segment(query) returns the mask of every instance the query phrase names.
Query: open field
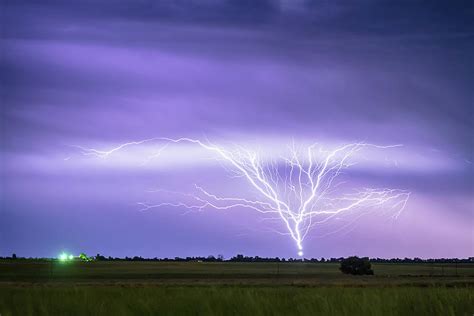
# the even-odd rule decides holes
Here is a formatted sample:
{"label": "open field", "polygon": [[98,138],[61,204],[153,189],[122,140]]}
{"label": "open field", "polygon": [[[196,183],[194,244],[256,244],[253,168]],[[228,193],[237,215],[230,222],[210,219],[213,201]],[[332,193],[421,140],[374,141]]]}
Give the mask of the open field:
{"label": "open field", "polygon": [[96,283],[131,283],[202,284],[299,284],[321,286],[344,285],[348,286],[369,285],[450,285],[463,284],[474,285],[474,264],[432,264],[424,263],[420,264],[386,263],[372,264],[376,276],[360,276],[356,277],[342,274],[339,270],[339,263],[316,263],[294,262],[276,263],[192,262],[99,261],[95,262],[62,262],[56,261],[6,260],[0,262],[0,282],[17,282],[52,284],[63,283],[85,284]]}
{"label": "open field", "polygon": [[438,287],[422,288],[418,287],[364,288],[342,287],[260,286],[243,285],[239,286],[165,286],[92,286],[28,287],[0,288],[0,308],[3,315],[167,315],[404,315],[472,315],[474,308],[474,296],[470,288],[450,288]]}
{"label": "open field", "polygon": [[152,314],[169,315],[337,315],[472,315],[474,311],[474,264],[373,264],[376,276],[347,276],[338,271],[339,265],[334,263],[256,263],[152,262],[57,262],[22,260],[10,261],[0,261],[0,315],[55,315],[66,314],[89,315],[100,314],[123,315],[133,314],[140,315]]}

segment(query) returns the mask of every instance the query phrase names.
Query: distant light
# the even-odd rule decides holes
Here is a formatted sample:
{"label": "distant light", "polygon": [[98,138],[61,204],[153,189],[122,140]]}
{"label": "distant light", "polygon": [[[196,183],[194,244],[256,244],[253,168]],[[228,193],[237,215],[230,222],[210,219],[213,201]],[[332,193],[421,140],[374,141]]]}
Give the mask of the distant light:
{"label": "distant light", "polygon": [[61,253],[58,258],[59,258],[60,261],[66,261],[68,259],[68,255],[65,253]]}
{"label": "distant light", "polygon": [[74,255],[63,252],[64,253],[61,253],[58,257],[59,260],[63,262],[65,261],[72,260],[74,259]]}
{"label": "distant light", "polygon": [[303,251],[299,251],[298,254],[298,256],[301,256],[299,257],[303,256]]}

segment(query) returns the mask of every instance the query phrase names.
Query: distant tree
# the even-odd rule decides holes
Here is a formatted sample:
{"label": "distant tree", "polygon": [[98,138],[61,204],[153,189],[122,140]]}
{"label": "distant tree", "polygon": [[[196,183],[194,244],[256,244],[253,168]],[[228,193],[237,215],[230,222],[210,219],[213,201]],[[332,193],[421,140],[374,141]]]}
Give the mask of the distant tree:
{"label": "distant tree", "polygon": [[356,256],[352,256],[342,260],[341,262],[340,269],[343,273],[347,274],[358,275],[373,275],[374,273],[372,269],[371,268],[371,264],[369,260],[369,258],[365,257],[364,258],[360,258]]}
{"label": "distant tree", "polygon": [[14,252],[12,255],[12,259],[17,259],[17,256]]}
{"label": "distant tree", "polygon": [[96,255],[96,260],[99,261],[104,261],[107,259],[105,257],[99,254]]}
{"label": "distant tree", "polygon": [[216,261],[216,259],[213,255],[209,255],[206,260],[207,261],[212,262]]}
{"label": "distant tree", "polygon": [[222,254],[218,254],[217,259],[219,261],[224,261],[224,256]]}
{"label": "distant tree", "polygon": [[230,261],[239,262],[243,262],[244,258],[245,257],[241,254],[237,254],[236,256],[231,258]]}
{"label": "distant tree", "polygon": [[321,262],[325,262],[326,261],[324,257],[322,257],[320,261]]}

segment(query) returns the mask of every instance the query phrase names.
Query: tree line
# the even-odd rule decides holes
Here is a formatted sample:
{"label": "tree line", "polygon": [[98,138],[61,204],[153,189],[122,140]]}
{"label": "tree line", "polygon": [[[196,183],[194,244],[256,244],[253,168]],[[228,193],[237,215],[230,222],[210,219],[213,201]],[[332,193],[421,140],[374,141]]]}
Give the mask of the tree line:
{"label": "tree line", "polygon": [[[326,262],[331,263],[340,263],[345,259],[344,257],[332,258],[310,258],[288,258],[272,257],[246,256],[239,254],[228,259],[225,259],[223,255],[195,256],[191,257],[157,258],[159,257],[149,258],[145,258],[141,256],[126,257],[122,258],[120,257],[104,256],[100,254],[94,256],[88,257],[96,261],[140,261],[191,262],[297,262],[318,263],[322,263]],[[474,257],[466,258],[439,258],[423,259],[414,257],[416,258],[392,258],[388,259],[384,258],[369,258],[368,260],[373,263],[474,263]],[[30,259],[39,260],[50,260],[55,258],[34,258],[18,257],[16,254],[12,254],[12,256],[0,257],[0,260],[26,260]],[[76,258],[80,261],[79,257]]]}

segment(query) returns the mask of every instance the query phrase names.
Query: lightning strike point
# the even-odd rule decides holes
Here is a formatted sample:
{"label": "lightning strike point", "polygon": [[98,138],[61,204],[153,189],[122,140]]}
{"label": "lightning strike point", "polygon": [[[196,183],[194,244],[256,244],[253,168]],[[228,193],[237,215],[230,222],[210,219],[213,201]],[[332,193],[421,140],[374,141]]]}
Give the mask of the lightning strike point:
{"label": "lightning strike point", "polygon": [[[367,209],[376,209],[385,204],[387,208],[396,210],[395,218],[403,211],[410,196],[410,192],[405,190],[384,188],[364,188],[353,193],[341,192],[339,196],[335,195],[337,186],[343,182],[335,183],[337,177],[346,169],[356,164],[349,159],[366,147],[381,149],[399,147],[403,145],[381,146],[363,142],[347,144],[331,150],[324,150],[320,146],[318,152],[317,142],[303,150],[288,146],[290,152],[275,161],[271,159],[267,161],[256,152],[240,147],[227,149],[210,143],[204,143],[197,139],[185,138],[172,139],[170,138],[157,137],[153,138],[125,143],[107,151],[74,145],[85,155],[104,159],[129,146],[141,145],[148,142],[157,141],[165,142],[160,148],[160,152],[170,145],[184,142],[198,145],[204,149],[215,153],[217,157],[228,162],[233,174],[243,177],[262,199],[252,200],[242,197],[220,197],[196,186],[199,194],[195,195],[182,194],[193,200],[192,204],[185,202],[166,202],[153,205],[138,203],[144,210],[167,206],[172,206],[201,211],[206,208],[213,208],[217,210],[228,210],[234,208],[250,208],[262,214],[272,214],[279,218],[296,245],[298,257],[303,257],[303,240],[315,226],[336,219],[340,221],[341,217],[347,213],[361,212],[359,216],[348,223],[353,224],[360,216],[371,213]],[[59,260],[67,260],[67,254],[61,254]],[[147,157],[147,160],[156,156]]]}

